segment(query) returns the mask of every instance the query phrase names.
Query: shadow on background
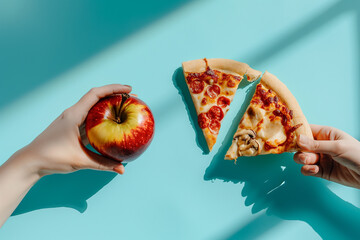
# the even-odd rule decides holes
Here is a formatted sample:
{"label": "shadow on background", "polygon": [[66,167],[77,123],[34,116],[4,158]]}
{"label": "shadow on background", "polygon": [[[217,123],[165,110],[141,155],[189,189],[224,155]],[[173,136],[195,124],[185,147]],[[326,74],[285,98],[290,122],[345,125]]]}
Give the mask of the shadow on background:
{"label": "shadow on background", "polygon": [[305,222],[311,226],[323,239],[360,239],[360,231],[358,225],[360,218],[360,209],[343,200],[328,189],[323,180],[315,178],[302,176],[300,173],[300,166],[293,162],[291,153],[286,153],[279,155],[270,155],[247,158],[239,158],[236,165],[231,161],[222,160],[227,148],[232,142],[227,140],[223,149],[213,159],[204,176],[205,180],[221,179],[227,182],[240,183],[245,183],[242,192],[242,196],[246,197],[245,203],[246,207],[252,205],[252,213],[256,213],[262,210],[266,209],[266,214],[270,216],[275,216],[279,219],[272,219],[269,221],[261,215],[253,221],[241,227],[225,239],[246,239],[260,236],[281,222],[281,219],[290,220],[300,220]]}
{"label": "shadow on background", "polygon": [[66,207],[75,209],[81,213],[83,213],[87,208],[87,204],[86,200],[98,192],[103,187],[111,181],[117,174],[115,173],[91,170],[82,170],[68,174],[57,174],[46,176],[41,179],[33,186],[17,208],[12,215],[13,216],[40,209],[49,208]]}
{"label": "shadow on background", "polygon": [[[117,176],[118,173],[85,169],[86,170],[81,170],[67,174],[54,174],[42,177],[30,190],[13,213],[12,216],[18,215],[40,209],[50,208],[65,207],[72,208],[82,213],[87,209],[87,200],[94,195],[114,178]],[[89,150],[99,154],[89,143],[85,146]],[[123,163],[124,167],[126,167],[127,163]]]}
{"label": "shadow on background", "polygon": [[196,134],[195,139],[198,146],[203,152],[203,154],[208,154],[209,150],[204,136],[202,131],[197,122],[198,115],[197,115],[195,107],[192,100],[183,74],[183,70],[182,67],[178,67],[180,68],[176,69],[172,77],[173,83],[182,99],[184,103],[187,113],[190,122]]}
{"label": "shadow on background", "polygon": [[[272,44],[268,45],[265,49],[261,49],[258,53],[252,53],[251,56],[244,58],[248,64],[256,66],[256,65],[266,61],[285,50],[299,41],[303,39],[320,28],[333,21],[342,14],[346,13],[353,10],[357,11],[358,15],[360,11],[360,1],[356,0],[340,0],[319,14],[303,23],[301,26],[295,28],[288,33],[282,36],[276,41]],[[358,24],[357,30],[359,30],[359,26]]]}
{"label": "shadow on background", "polygon": [[0,102],[0,109],[26,93],[40,86],[47,81],[70,69],[109,46],[174,10],[191,0],[160,0],[148,1],[144,0],[134,1],[118,1],[112,0],[104,2],[100,0],[53,1],[28,0],[30,1],[0,1]]}
{"label": "shadow on background", "polygon": [[263,234],[279,224],[282,220],[300,220],[305,222],[311,226],[323,239],[360,239],[360,231],[358,225],[360,218],[360,209],[343,200],[328,189],[323,180],[316,178],[303,176],[300,172],[300,166],[293,162],[293,153],[286,153],[279,155],[270,155],[251,157],[240,157],[235,165],[233,161],[224,160],[225,155],[232,142],[232,137],[236,130],[239,122],[252,98],[256,88],[256,82],[248,88],[245,101],[238,113],[234,119],[222,145],[204,174],[204,180],[208,181],[219,179],[225,182],[240,183],[244,183],[241,196],[245,197],[245,206],[252,206],[251,211],[254,214],[266,209],[266,215],[260,215],[251,222],[239,227],[236,231],[229,236],[224,237],[224,239],[249,239],[258,238]]}
{"label": "shadow on background", "polygon": [[[292,160],[293,154],[289,153],[253,157],[249,158],[243,157],[238,159],[236,165],[231,161],[224,160],[224,156],[232,141],[232,137],[243,114],[246,109],[242,107],[232,124],[230,130],[218,152],[212,160],[204,175],[204,181],[219,179],[226,182],[239,183],[245,183],[241,193],[245,198],[245,206],[252,206],[251,210],[254,214],[264,210],[266,215],[260,215],[251,222],[239,228],[224,239],[247,239],[257,238],[284,220],[299,220],[307,223],[324,239],[360,239],[360,231],[358,225],[360,218],[360,209],[345,201],[329,190],[324,180],[301,175],[299,166]],[[327,23],[346,11],[357,10],[357,20],[360,26],[360,2],[353,0],[341,0],[300,27],[295,29],[276,43],[271,45],[247,59],[248,63],[255,66],[279,53],[299,40]],[[252,95],[247,94],[248,100],[244,102],[243,107],[248,105]],[[360,28],[356,30],[360,33]]]}
{"label": "shadow on background", "polygon": [[[360,231],[358,225],[360,218],[360,209],[343,200],[328,189],[324,180],[301,175],[300,168],[292,159],[293,155],[289,153],[278,155],[271,155],[246,158],[239,158],[236,165],[231,161],[227,161],[223,159],[228,148],[231,144],[232,135],[235,131],[243,112],[242,108],[236,118],[218,153],[214,157],[204,176],[205,181],[219,179],[226,182],[243,183],[242,195],[246,197],[245,206],[252,206],[251,210],[253,214],[265,209],[266,215],[261,214],[251,222],[239,228],[223,239],[248,239],[257,238],[284,220],[301,220],[308,224],[324,239],[360,239]],[[246,62],[255,66],[270,59],[274,56],[335,19],[342,14],[355,11],[357,19],[357,37],[359,55],[357,60],[360,60],[360,1],[352,0],[340,0],[315,17],[307,21],[301,26],[293,30],[274,43],[246,58]]]}

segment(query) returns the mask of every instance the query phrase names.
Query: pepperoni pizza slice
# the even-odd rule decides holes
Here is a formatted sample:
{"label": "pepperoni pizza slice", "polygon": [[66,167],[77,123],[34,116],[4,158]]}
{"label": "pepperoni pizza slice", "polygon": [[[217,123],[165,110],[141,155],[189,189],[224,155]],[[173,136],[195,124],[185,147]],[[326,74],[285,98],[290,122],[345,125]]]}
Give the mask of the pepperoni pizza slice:
{"label": "pepperoni pizza slice", "polygon": [[185,78],[198,116],[198,123],[204,134],[210,152],[215,143],[220,129],[222,120],[226,114],[233,99],[238,86],[245,74],[248,81],[256,81],[262,73],[250,68],[247,64],[227,59],[199,59],[182,63]]}
{"label": "pepperoni pizza slice", "polygon": [[298,103],[295,98],[284,84],[273,75],[267,72],[265,72],[256,88],[256,90],[246,111],[240,122],[237,130],[233,137],[232,144],[226,154],[224,159],[235,160],[241,156],[253,156],[272,153],[277,154],[285,152],[292,152],[298,149],[296,142],[297,137],[301,134],[313,138],[310,127]]}

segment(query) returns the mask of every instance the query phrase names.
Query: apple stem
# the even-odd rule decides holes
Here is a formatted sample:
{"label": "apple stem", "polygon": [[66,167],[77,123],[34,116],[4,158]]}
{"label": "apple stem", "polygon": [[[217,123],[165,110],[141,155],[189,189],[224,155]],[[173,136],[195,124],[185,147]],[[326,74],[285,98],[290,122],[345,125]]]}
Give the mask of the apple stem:
{"label": "apple stem", "polygon": [[130,95],[126,93],[122,93],[121,96],[122,96],[122,100],[120,105],[119,110],[118,112],[115,112],[115,118],[113,119],[112,120],[117,123],[120,124],[122,121],[121,117],[122,113],[122,109],[123,105],[126,101],[129,97],[130,99]]}
{"label": "apple stem", "polygon": [[123,105],[128,98],[130,98],[130,95],[126,93],[123,93],[121,94],[122,98],[121,104],[119,109],[120,113],[119,111],[120,114]]}
{"label": "apple stem", "polygon": [[116,118],[109,117],[108,119],[113,121],[119,124],[120,122],[121,124],[121,120],[120,117],[114,117]]}

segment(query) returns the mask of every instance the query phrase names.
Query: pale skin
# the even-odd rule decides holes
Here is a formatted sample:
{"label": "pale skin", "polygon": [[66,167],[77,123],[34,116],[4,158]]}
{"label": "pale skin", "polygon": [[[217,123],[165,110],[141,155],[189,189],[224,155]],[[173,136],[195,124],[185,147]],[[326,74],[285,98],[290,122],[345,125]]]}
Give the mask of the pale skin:
{"label": "pale skin", "polygon": [[[87,141],[83,128],[83,124],[90,109],[99,99],[108,95],[120,93],[127,93],[131,92],[131,87],[118,84],[113,84],[92,89],[86,94],[74,105],[66,110],[45,130],[33,141],[10,157],[0,168],[0,228],[12,213],[32,186],[43,176],[55,173],[68,173],[83,169],[92,169],[116,172],[120,174],[124,174],[124,166],[119,162],[107,158],[92,152],[85,148]],[[349,186],[360,188],[360,142],[341,130],[323,126],[311,125],[312,130],[315,140],[300,136],[298,140],[298,144],[302,152],[297,152],[294,156],[294,160],[298,163],[303,164],[301,171],[305,175],[320,177]]]}
{"label": "pale skin", "polygon": [[319,177],[345,185],[357,188],[360,188],[360,142],[348,134],[336,128],[316,125],[311,125],[311,128],[315,141],[302,135],[298,140],[298,144],[301,150],[294,155],[294,161],[302,165],[301,172],[305,175]]}
{"label": "pale skin", "polygon": [[115,84],[92,89],[86,94],[75,104],[66,110],[56,119],[36,138],[29,144],[12,155],[4,164],[0,166],[0,228],[18,205],[32,186],[43,176],[55,173],[68,173],[83,169],[91,169],[116,172],[120,174],[124,174],[124,167],[120,162],[109,159],[93,152],[83,146],[87,144],[87,140],[83,125],[88,112],[91,108],[99,99],[109,95],[120,93],[128,93],[132,90],[130,86]]}

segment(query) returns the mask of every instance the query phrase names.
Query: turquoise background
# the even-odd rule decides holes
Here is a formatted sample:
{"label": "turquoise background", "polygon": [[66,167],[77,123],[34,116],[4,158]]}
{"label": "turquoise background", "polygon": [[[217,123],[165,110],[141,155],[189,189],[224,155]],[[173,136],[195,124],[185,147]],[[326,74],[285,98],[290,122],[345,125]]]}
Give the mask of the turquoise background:
{"label": "turquoise background", "polygon": [[301,176],[299,166],[293,162],[291,154],[265,156],[238,159],[237,165],[223,159],[237,125],[253,93],[255,84],[241,83],[230,110],[224,120],[217,143],[210,154],[205,151],[203,138],[196,124],[194,109],[183,81],[181,62],[201,58],[228,58],[244,62],[261,71],[269,70],[285,83],[298,100],[309,122],[337,127],[359,138],[360,96],[359,92],[360,58],[360,2],[355,0],[271,0],[234,0],[202,1],[198,0],[110,1],[85,0],[71,1],[17,0],[0,0],[0,161],[4,162],[18,149],[29,143],[55,119],[64,109],[72,105],[92,87],[113,83],[132,84],[134,92],[152,108],[156,122],[156,133],[152,144],[142,156],[126,166],[126,173],[122,176],[113,173],[85,170],[65,175],[46,176],[36,184],[0,231],[0,239],[261,239],[360,239],[360,210],[359,191],[320,179]]}

